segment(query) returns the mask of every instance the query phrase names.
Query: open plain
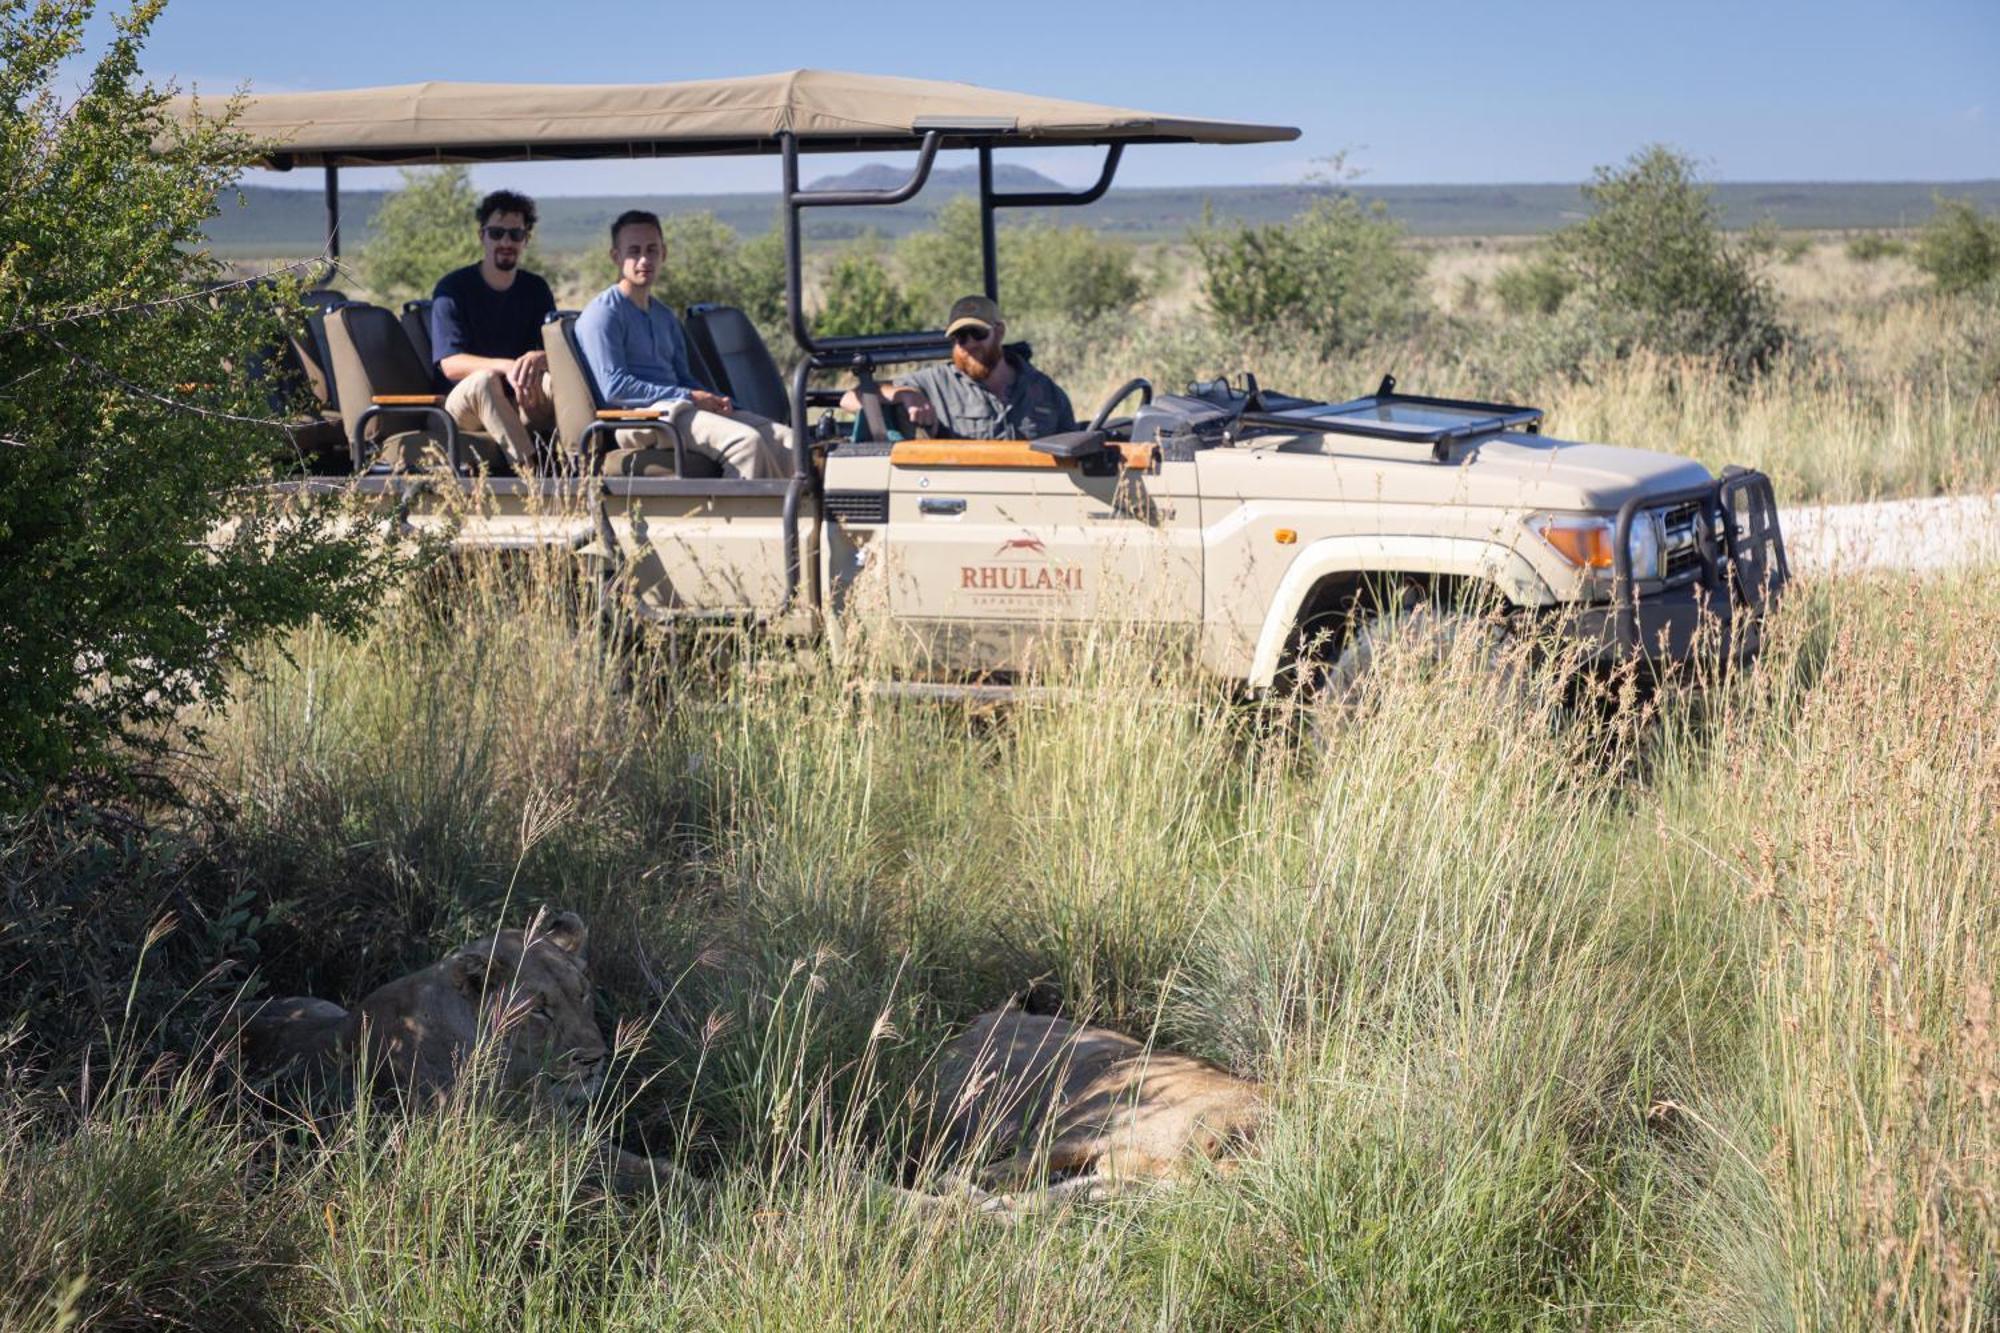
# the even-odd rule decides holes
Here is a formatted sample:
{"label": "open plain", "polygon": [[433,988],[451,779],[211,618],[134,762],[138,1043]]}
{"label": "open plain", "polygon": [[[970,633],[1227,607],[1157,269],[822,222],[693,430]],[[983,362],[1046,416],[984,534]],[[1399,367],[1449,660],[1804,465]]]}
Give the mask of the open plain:
{"label": "open plain", "polygon": [[[0,1325],[236,1328],[1419,1327],[1991,1328],[2000,1317],[2000,725],[2000,587],[1989,498],[2000,481],[2000,317],[1990,299],[1936,295],[1902,258],[1859,259],[1822,237],[1771,270],[1799,342],[1748,384],[1686,359],[1579,353],[1561,319],[1502,309],[1488,246],[1436,256],[1423,326],[1335,356],[1216,328],[1168,265],[1138,307],[1088,325],[1042,317],[1023,330],[1081,405],[1134,372],[1163,385],[1242,368],[1295,393],[1363,393],[1385,369],[1420,392],[1504,393],[1548,407],[1551,431],[1758,465],[1776,478],[1800,571],[1754,670],[1523,712],[1493,704],[1474,662],[1383,674],[1357,711],[1310,730],[1253,710],[1110,629],[1048,678],[1065,702],[1007,708],[896,701],[856,688],[897,645],[861,618],[840,660],[722,632],[608,642],[580,604],[566,555],[431,568],[392,588],[357,635],[309,625],[257,655],[225,708],[171,755],[187,804],[134,824],[79,805],[11,826],[0,860],[10,926],[1,936]],[[442,1106],[304,1117],[246,1091],[212,1033],[245,992],[355,997],[543,904],[583,915],[612,1069],[582,1131],[521,1118],[469,1089]],[[954,1164],[923,1154],[912,1094],[968,1019],[1012,998],[1211,1060],[1267,1090],[1269,1120],[1224,1170],[1195,1167],[1178,1187],[1075,1202],[1012,1223],[899,1206],[884,1185],[933,1186]],[[591,1163],[605,1141],[673,1164],[658,1192],[601,1198]]]}

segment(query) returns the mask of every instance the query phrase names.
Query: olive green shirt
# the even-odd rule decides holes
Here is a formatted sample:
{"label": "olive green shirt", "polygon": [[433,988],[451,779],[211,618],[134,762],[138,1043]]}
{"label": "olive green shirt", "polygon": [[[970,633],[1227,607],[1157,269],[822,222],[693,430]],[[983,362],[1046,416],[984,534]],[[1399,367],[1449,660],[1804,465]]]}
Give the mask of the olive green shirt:
{"label": "olive green shirt", "polygon": [[920,390],[937,414],[939,433],[962,439],[1032,439],[1078,429],[1069,397],[1054,381],[1031,365],[1009,353],[1014,376],[1004,400],[952,364],[934,365],[896,379],[899,385]]}

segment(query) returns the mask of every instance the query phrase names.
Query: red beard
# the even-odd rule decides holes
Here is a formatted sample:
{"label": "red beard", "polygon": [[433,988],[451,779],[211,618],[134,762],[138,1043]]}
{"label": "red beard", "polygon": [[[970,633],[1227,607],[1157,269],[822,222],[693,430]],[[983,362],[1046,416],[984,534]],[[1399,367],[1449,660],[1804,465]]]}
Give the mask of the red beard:
{"label": "red beard", "polygon": [[952,351],[953,364],[976,382],[983,382],[988,378],[1003,355],[1002,349],[995,343],[990,341],[972,345],[954,343]]}

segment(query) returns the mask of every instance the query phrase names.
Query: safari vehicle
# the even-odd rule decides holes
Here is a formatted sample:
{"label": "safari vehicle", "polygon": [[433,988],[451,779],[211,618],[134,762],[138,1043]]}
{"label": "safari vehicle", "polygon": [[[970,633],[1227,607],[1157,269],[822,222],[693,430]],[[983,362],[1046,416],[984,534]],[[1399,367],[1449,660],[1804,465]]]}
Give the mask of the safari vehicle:
{"label": "safari vehicle", "polygon": [[[292,484],[356,488],[421,525],[468,513],[454,540],[469,547],[567,546],[613,581],[648,619],[741,621],[783,634],[816,635],[870,581],[885,592],[888,613],[929,647],[931,668],[969,680],[1006,682],[1045,635],[1108,616],[1182,635],[1204,668],[1254,693],[1270,690],[1317,643],[1332,661],[1389,609],[1366,593],[1387,584],[1475,592],[1516,619],[1558,625],[1599,661],[1739,660],[1757,651],[1760,623],[1789,576],[1773,491],[1763,474],[1731,468],[1718,477],[1684,457],[1548,437],[1538,408],[1404,394],[1390,378],[1348,402],[1319,402],[1222,380],[1167,394],[1136,378],[1105,399],[1083,431],[1029,442],[894,438],[874,388],[886,368],[950,356],[940,330],[816,337],[803,300],[803,225],[808,210],[897,204],[919,193],[944,149],[977,154],[984,293],[998,301],[996,211],[1087,204],[1107,191],[1128,144],[1289,141],[1296,129],[1181,118],[926,81],[801,71],[765,77],[625,87],[437,85],[253,97],[239,127],[274,147],[269,166],[325,168],[329,245],[337,251],[340,166],[767,153],[781,159],[788,324],[801,353],[787,381],[741,311],[696,306],[686,323],[718,390],[791,426],[797,444],[789,478],[759,481],[699,474],[684,448],[671,476],[606,475],[598,466],[612,435],[648,414],[599,411],[560,320],[548,328],[552,365],[571,377],[561,439],[568,465],[549,476],[518,476],[458,438],[391,314],[351,319],[350,357],[373,367],[340,397],[351,446],[349,474]],[[1002,192],[993,187],[996,151],[1059,144],[1104,149],[1096,183],[1076,192]],[[915,151],[910,177],[892,190],[802,190],[799,168],[809,152]],[[830,379],[856,383],[866,410],[854,421],[833,413]],[[384,432],[423,448],[388,448]]]}

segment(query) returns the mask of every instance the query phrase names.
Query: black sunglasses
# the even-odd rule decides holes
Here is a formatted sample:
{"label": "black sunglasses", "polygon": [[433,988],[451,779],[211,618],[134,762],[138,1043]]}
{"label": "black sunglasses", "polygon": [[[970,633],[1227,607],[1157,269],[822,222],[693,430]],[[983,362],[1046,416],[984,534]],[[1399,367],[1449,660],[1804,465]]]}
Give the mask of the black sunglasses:
{"label": "black sunglasses", "polygon": [[964,345],[982,342],[991,336],[991,329],[976,329],[968,327],[959,329],[951,335],[951,339],[955,344]]}
{"label": "black sunglasses", "polygon": [[524,227],[508,227],[489,225],[484,228],[484,234],[487,239],[493,241],[510,240],[518,243],[524,241],[528,235],[528,229]]}

